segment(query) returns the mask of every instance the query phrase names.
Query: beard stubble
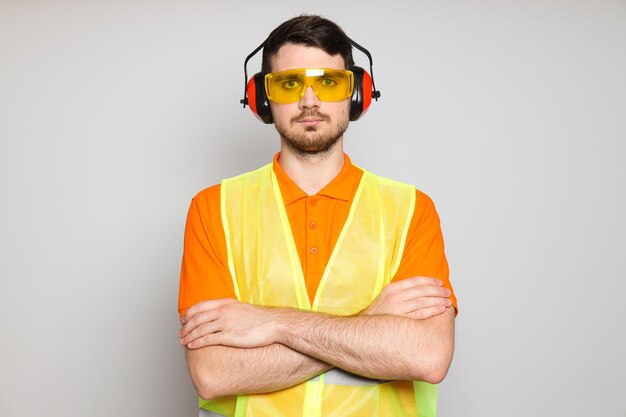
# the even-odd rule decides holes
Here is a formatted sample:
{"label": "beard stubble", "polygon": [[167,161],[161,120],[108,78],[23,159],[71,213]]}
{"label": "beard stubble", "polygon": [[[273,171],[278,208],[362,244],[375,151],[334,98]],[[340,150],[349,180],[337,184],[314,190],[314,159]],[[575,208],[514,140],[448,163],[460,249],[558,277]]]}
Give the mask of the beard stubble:
{"label": "beard stubble", "polygon": [[[285,126],[281,124],[274,124],[277,130],[281,136],[281,140],[295,153],[300,156],[307,157],[323,154],[332,150],[347,129],[350,120],[340,120],[333,124],[330,124],[330,117],[323,113],[311,111],[304,111],[289,121],[289,126]],[[320,126],[307,126],[303,132],[298,132],[295,128],[299,120],[307,117],[314,117],[319,118],[328,123],[328,128],[325,132]]]}

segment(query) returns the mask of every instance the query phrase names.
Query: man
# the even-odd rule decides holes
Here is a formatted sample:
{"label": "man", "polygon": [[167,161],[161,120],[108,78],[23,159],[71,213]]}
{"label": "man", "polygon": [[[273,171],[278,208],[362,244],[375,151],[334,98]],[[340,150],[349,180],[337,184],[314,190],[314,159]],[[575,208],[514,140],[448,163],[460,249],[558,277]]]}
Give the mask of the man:
{"label": "man", "polygon": [[281,139],[281,147],[272,164],[206,189],[194,197],[188,214],[178,307],[183,326],[179,334],[186,356],[190,373],[200,397],[201,416],[435,416],[436,385],[445,377],[452,357],[456,300],[451,289],[438,216],[431,200],[415,188],[376,176],[353,165],[343,151],[343,135],[354,112],[355,89],[363,87],[369,74],[357,83],[349,39],[337,25],[318,16],[298,16],[275,28],[264,44],[260,91],[255,91],[254,80],[248,87],[249,95],[267,94],[270,109],[264,121],[273,121]]}

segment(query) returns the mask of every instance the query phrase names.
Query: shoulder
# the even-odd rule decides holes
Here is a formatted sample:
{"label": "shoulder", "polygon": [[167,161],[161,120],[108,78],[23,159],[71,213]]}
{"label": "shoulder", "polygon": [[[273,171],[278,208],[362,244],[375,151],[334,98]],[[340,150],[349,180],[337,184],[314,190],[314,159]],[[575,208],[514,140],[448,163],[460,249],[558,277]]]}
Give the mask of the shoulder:
{"label": "shoulder", "polygon": [[416,188],[415,187],[416,199],[416,212],[419,207],[422,210],[434,210],[435,206],[433,200],[424,192]]}
{"label": "shoulder", "polygon": [[363,177],[375,184],[379,191],[386,193],[397,194],[405,196],[409,195],[412,199],[415,188],[413,185],[405,183],[382,176],[361,168],[363,171]]}
{"label": "shoulder", "polygon": [[219,213],[220,209],[220,204],[222,185],[223,183],[230,184],[239,180],[249,178],[253,176],[269,172],[268,167],[271,167],[271,163],[255,170],[243,173],[234,177],[223,179],[221,183],[215,184],[208,187],[197,193],[192,199],[192,205],[196,205],[201,212],[210,212]]}
{"label": "shoulder", "polygon": [[440,224],[440,219],[433,201],[426,193],[416,188],[415,191],[416,195],[415,206],[411,225],[412,229],[416,229],[426,227],[430,227],[439,228]]}
{"label": "shoulder", "polygon": [[370,171],[359,168],[360,169],[367,173],[368,176],[374,180],[379,184],[384,185],[394,185],[406,189],[411,190],[411,193],[415,192],[415,197],[416,211],[420,211],[426,209],[434,209],[434,204],[431,198],[427,194],[416,187],[415,185],[406,183],[381,176]]}
{"label": "shoulder", "polygon": [[192,201],[199,206],[204,207],[217,203],[219,205],[220,196],[221,184],[218,183],[204,189],[198,193],[193,197]]}
{"label": "shoulder", "polygon": [[203,221],[208,223],[210,219],[216,219],[220,218],[221,209],[220,196],[221,184],[215,184],[197,193],[192,199],[190,207],[190,213],[195,212],[197,216],[203,219]]}
{"label": "shoulder", "polygon": [[412,226],[417,227],[420,223],[427,222],[434,222],[438,223],[439,221],[434,202],[429,195],[419,189],[414,185],[398,181],[381,176],[366,170],[364,170],[369,176],[375,180],[378,184],[383,186],[387,185],[397,189],[403,189],[404,191],[415,195],[415,202],[412,220]]}

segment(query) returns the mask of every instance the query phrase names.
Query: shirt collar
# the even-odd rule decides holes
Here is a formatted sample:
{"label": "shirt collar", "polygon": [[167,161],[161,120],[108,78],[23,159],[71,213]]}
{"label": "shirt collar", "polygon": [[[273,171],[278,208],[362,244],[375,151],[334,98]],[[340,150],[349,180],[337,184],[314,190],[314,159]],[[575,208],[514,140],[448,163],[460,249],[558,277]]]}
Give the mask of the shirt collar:
{"label": "shirt collar", "polygon": [[[350,159],[344,152],[344,164],[341,170],[337,176],[317,194],[345,201],[351,201],[355,193],[361,178],[363,171],[352,164]],[[296,185],[293,181],[285,172],[278,162],[279,152],[274,156],[273,165],[273,169],[279,184],[283,200],[286,206],[302,198],[308,197],[308,195]]]}

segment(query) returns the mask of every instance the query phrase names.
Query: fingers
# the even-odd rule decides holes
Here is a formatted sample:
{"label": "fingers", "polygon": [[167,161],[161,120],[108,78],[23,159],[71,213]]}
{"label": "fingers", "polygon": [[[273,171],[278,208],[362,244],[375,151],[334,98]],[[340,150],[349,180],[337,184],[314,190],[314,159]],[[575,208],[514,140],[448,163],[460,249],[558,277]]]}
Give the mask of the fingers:
{"label": "fingers", "polygon": [[191,332],[205,324],[215,321],[219,318],[219,312],[214,309],[202,312],[196,314],[187,321],[183,326],[179,332],[179,337],[182,338],[186,337]]}
{"label": "fingers", "polygon": [[217,332],[219,332],[221,329],[217,322],[211,322],[197,327],[186,335],[180,339],[181,345],[184,345],[191,349],[195,349],[206,346],[214,344],[214,340]]}
{"label": "fingers", "polygon": [[220,344],[225,323],[222,319],[224,315],[226,306],[239,303],[239,301],[232,299],[218,299],[199,302],[186,311],[181,320],[183,325],[179,333],[179,340],[181,344],[186,346],[191,349],[195,349],[206,346]]}
{"label": "fingers", "polygon": [[411,317],[424,319],[440,314],[453,304],[450,299],[451,293],[450,289],[443,287],[428,285],[420,285],[410,288],[401,294],[403,301],[398,307],[406,314]]}
{"label": "fingers", "polygon": [[428,285],[421,285],[412,287],[397,295],[403,301],[424,297],[436,297],[447,298],[451,296],[451,292],[448,288],[436,286]]}
{"label": "fingers", "polygon": [[219,345],[222,344],[221,339],[221,332],[216,332],[211,334],[206,335],[192,341],[185,346],[190,349],[197,349],[209,346]]}
{"label": "fingers", "polygon": [[446,311],[447,307],[441,305],[437,305],[431,307],[419,309],[407,315],[408,317],[420,320],[423,320],[440,315]]}
{"label": "fingers", "polygon": [[[429,318],[440,313],[452,304],[450,298],[451,294],[451,290],[442,286],[442,281],[433,277],[413,277],[393,283],[384,288],[381,293],[367,310],[365,314],[387,314]],[[426,310],[422,312],[417,312],[422,309]]]}
{"label": "fingers", "polygon": [[452,301],[448,298],[440,297],[421,297],[409,300],[402,305],[402,309],[407,313],[410,314],[417,310],[429,308],[439,306],[448,307],[452,305]]}
{"label": "fingers", "polygon": [[[387,289],[389,286],[385,288],[381,294],[383,294],[384,299],[393,304],[406,302],[421,297],[439,297],[446,298],[451,295],[451,291],[447,288],[440,286],[428,284],[422,284],[420,285],[413,285],[403,289],[396,287],[391,289]],[[424,280],[423,282],[433,282]]]}
{"label": "fingers", "polygon": [[195,315],[199,313],[214,309],[222,305],[237,301],[230,298],[220,299],[204,301],[197,303],[188,309],[180,320],[184,325],[188,321]]}

